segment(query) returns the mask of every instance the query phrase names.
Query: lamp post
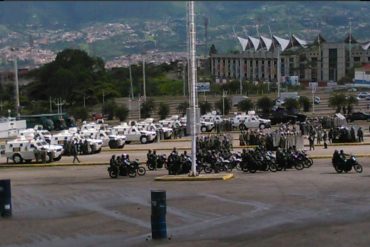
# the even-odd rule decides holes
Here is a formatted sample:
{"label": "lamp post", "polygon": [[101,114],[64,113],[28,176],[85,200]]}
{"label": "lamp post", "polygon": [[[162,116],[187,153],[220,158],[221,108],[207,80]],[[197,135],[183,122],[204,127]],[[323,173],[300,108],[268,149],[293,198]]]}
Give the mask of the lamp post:
{"label": "lamp post", "polygon": [[16,114],[18,118],[20,115],[20,106],[19,93],[19,89],[18,72],[17,56],[15,52],[15,51],[19,49],[16,48],[11,48],[11,52],[12,50],[14,53],[14,65],[15,83],[15,88],[16,106]]}

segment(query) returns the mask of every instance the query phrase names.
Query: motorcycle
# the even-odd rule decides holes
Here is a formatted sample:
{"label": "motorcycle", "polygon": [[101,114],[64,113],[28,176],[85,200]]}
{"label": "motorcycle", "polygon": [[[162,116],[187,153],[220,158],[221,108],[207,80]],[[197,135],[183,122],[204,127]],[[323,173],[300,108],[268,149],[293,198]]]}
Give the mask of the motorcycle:
{"label": "motorcycle", "polygon": [[363,168],[362,165],[360,165],[355,157],[356,156],[350,155],[348,159],[335,159],[333,156],[332,163],[332,164],[337,173],[341,173],[343,172],[347,173],[352,170],[352,167],[357,173],[361,173],[363,172]]}
{"label": "motorcycle", "polygon": [[[161,154],[163,155],[156,155],[153,159],[156,159],[156,163],[157,167],[155,168],[160,169],[164,167],[167,169],[167,161],[166,154]],[[153,170],[155,169],[153,160],[151,159],[148,159],[146,163],[147,166],[149,170]]]}
{"label": "motorcycle", "polygon": [[119,176],[123,176],[136,177],[137,169],[136,171],[135,167],[124,162],[116,161],[114,162],[110,162],[110,165],[107,170],[108,170],[108,173],[111,178],[116,178]]}

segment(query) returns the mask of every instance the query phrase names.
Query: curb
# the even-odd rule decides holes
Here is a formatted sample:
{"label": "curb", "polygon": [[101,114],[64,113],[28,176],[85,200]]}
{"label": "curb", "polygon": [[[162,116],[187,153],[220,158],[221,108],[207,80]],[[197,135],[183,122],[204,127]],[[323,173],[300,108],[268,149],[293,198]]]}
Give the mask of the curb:
{"label": "curb", "polygon": [[195,177],[191,177],[187,175],[167,175],[159,177],[157,177],[153,180],[157,181],[161,181],[165,182],[170,181],[223,181],[228,180],[235,177],[233,173],[228,173],[230,174],[212,174],[202,175],[202,174]]}
{"label": "curb", "polygon": [[[149,148],[143,148],[127,149],[121,148],[123,149],[102,149],[102,152],[121,152],[119,151],[126,152],[136,152],[147,151],[148,149],[152,149],[166,151],[171,151],[173,150],[173,146],[172,148],[165,148],[167,147],[159,148],[155,148],[151,147]],[[333,146],[370,146],[370,143],[368,142],[364,143],[333,143],[328,145],[328,147]],[[240,146],[235,146],[232,148],[236,149],[249,148],[254,148],[258,146],[259,145],[248,145],[242,146],[238,145]],[[191,148],[189,147],[176,147],[177,150],[191,150]],[[315,145],[315,147],[322,147],[325,145],[321,144],[317,144],[319,145]],[[304,145],[304,147],[309,147],[309,145]]]}
{"label": "curb", "polygon": [[[108,166],[110,162],[91,162],[87,163],[75,163],[77,164],[69,163],[65,163],[45,164],[27,164],[21,165],[13,164],[15,165],[9,164],[0,164],[0,169],[5,168],[34,168],[55,167],[73,167],[94,166],[101,166],[105,165]],[[333,155],[310,155],[307,157],[314,159],[331,159]],[[370,157],[370,154],[355,154],[355,156],[359,158]],[[145,165],[145,162],[140,162],[141,165]],[[182,180],[177,180],[180,181]]]}

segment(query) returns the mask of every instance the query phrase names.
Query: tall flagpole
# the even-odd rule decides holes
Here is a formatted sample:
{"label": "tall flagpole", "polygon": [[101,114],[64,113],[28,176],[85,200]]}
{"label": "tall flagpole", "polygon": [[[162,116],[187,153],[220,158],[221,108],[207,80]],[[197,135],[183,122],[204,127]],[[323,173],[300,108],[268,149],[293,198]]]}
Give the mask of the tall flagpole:
{"label": "tall flagpole", "polygon": [[195,177],[197,173],[196,170],[196,138],[197,132],[196,109],[197,105],[196,100],[196,92],[195,88],[196,84],[196,60],[195,62],[196,57],[195,52],[196,54],[195,39],[196,34],[195,30],[194,5],[194,1],[190,1],[188,5],[189,17],[189,49],[190,55],[189,53],[190,67],[191,89],[191,111],[193,112],[191,122],[192,126],[192,168],[191,175]]}

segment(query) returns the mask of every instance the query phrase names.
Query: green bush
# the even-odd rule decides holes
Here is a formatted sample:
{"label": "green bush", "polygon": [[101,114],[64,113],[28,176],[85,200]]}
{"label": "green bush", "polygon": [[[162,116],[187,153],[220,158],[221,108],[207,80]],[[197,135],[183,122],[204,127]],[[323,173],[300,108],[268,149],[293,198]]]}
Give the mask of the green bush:
{"label": "green bush", "polygon": [[115,115],[121,122],[126,120],[127,119],[129,114],[129,109],[125,106],[127,105],[122,105],[124,106],[117,107],[116,112],[115,110]]}
{"label": "green bush", "polygon": [[178,113],[180,113],[183,117],[186,113],[186,109],[189,108],[189,104],[186,100],[185,102],[179,104],[176,109]]}
{"label": "green bush", "polygon": [[89,118],[89,114],[87,109],[83,107],[76,107],[72,109],[71,108],[71,112],[70,110],[72,116],[76,119],[81,119],[83,121],[87,120]]}
{"label": "green bush", "polygon": [[147,101],[142,103],[141,106],[140,111],[142,119],[143,118],[149,118],[154,110],[155,110],[155,104],[153,100],[152,99],[148,99]]}
{"label": "green bush", "polygon": [[207,101],[202,101],[204,102],[199,102],[200,114],[203,115],[207,113],[208,112],[212,111],[212,107],[211,103],[210,103]]}
{"label": "green bush", "polygon": [[261,112],[268,114],[271,110],[273,106],[273,102],[272,101],[269,97],[265,96],[264,96],[260,98],[259,98],[257,102],[257,107],[263,111]]}
{"label": "green bush", "polygon": [[247,112],[253,109],[254,105],[252,101],[249,99],[245,99],[241,101],[240,101],[237,106],[238,110],[243,112]]}
{"label": "green bush", "polygon": [[159,115],[161,120],[166,118],[169,114],[170,110],[169,105],[163,102],[162,101],[159,105],[158,114]]}
{"label": "green bush", "polygon": [[311,107],[311,103],[308,97],[304,96],[300,96],[299,101],[300,106],[302,107],[304,112],[309,112]]}

